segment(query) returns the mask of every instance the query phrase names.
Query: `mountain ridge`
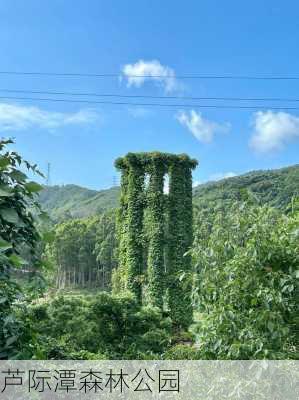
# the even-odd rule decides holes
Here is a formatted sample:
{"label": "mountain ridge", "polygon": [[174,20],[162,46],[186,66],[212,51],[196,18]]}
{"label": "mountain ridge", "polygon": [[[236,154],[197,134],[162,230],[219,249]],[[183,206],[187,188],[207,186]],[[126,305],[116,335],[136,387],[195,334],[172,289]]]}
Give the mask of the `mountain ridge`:
{"label": "mountain ridge", "polygon": [[[244,174],[215,181],[211,181],[198,185],[193,188],[194,205],[210,204],[218,200],[229,201],[240,198],[240,190],[248,190],[257,196],[261,202],[280,208],[286,207],[292,197],[299,194],[299,163],[291,166],[276,169],[251,171]],[[86,217],[101,213],[112,208],[117,207],[121,188],[117,187],[101,190],[97,190],[85,188],[78,185],[70,184],[59,186],[60,185],[49,186],[45,186],[40,195],[39,199],[43,208],[55,222],[71,218],[79,218]]]}

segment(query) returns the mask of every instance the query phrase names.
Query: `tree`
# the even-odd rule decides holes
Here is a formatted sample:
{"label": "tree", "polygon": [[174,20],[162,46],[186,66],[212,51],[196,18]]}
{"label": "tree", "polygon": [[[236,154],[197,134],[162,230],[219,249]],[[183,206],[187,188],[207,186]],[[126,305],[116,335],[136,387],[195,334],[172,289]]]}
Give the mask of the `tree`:
{"label": "tree", "polygon": [[296,298],[299,263],[299,242],[298,238],[299,215],[295,208],[288,216],[275,209],[266,206],[260,207],[249,199],[245,202],[237,202],[224,211],[221,206],[215,209],[214,213],[203,210],[197,214],[196,232],[193,253],[196,270],[193,294],[198,317],[197,329],[201,358],[222,359],[297,358],[296,349],[298,345],[295,326],[299,323],[296,316]]}
{"label": "tree", "polygon": [[111,211],[103,214],[99,219],[96,224],[96,238],[94,251],[98,265],[102,273],[102,286],[104,289],[111,288],[111,283],[112,271],[117,268],[118,262],[117,258],[118,246],[116,236],[115,212]]}
{"label": "tree", "polygon": [[[11,273],[14,268],[28,268],[34,266],[34,268],[41,266],[41,261],[36,255],[36,246],[40,239],[40,235],[37,230],[35,222],[34,212],[42,213],[34,195],[43,188],[33,181],[29,181],[26,175],[21,169],[26,169],[31,172],[40,174],[36,165],[32,165],[23,159],[19,154],[14,151],[7,151],[6,146],[14,142],[10,139],[1,139],[0,142],[0,303],[1,307],[0,316],[0,358],[6,358],[16,355],[20,349],[20,341],[23,331],[23,326],[18,320],[12,304],[21,295],[21,288],[11,279]],[[26,261],[20,255],[24,248],[24,244],[31,257],[32,266],[28,266]]]}
{"label": "tree", "polygon": [[110,288],[112,270],[117,267],[117,244],[115,230],[115,212],[111,211],[101,215],[84,219],[73,219],[54,226],[54,240],[48,247],[48,252],[53,261],[57,271],[56,284],[57,288],[74,287],[82,288],[85,287],[100,287],[105,290]]}

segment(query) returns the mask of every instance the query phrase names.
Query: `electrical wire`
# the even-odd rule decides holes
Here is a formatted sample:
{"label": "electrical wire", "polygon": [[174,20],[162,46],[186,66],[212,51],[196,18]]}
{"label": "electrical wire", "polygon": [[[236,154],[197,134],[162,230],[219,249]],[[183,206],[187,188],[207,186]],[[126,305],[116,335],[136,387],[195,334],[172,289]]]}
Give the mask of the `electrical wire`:
{"label": "electrical wire", "polygon": [[78,96],[102,97],[123,98],[142,98],[149,99],[180,100],[205,100],[228,101],[261,101],[290,102],[299,102],[299,99],[293,98],[263,98],[229,97],[215,97],[181,96],[163,96],[141,95],[133,95],[111,94],[106,94],[86,92],[75,92],[53,91],[32,90],[6,89],[1,89],[0,87],[0,92],[11,93],[21,93],[38,94],[55,95]]}
{"label": "electrical wire", "polygon": [[96,104],[119,105],[125,106],[158,107],[193,108],[202,108],[225,109],[249,109],[258,110],[262,109],[281,110],[299,110],[299,107],[290,107],[280,106],[280,107],[265,105],[244,106],[228,105],[223,105],[189,104],[180,104],[146,103],[140,103],[104,101],[81,100],[69,99],[43,98],[26,97],[10,96],[0,96],[0,99],[17,100],[42,101],[54,102],[75,103]]}
{"label": "electrical wire", "polygon": [[5,75],[20,75],[27,76],[25,75],[38,76],[68,77],[111,78],[117,78],[121,77],[134,78],[159,79],[197,79],[236,80],[299,80],[299,76],[282,76],[250,75],[203,75],[199,74],[181,75],[139,75],[116,73],[88,73],[54,72],[21,71],[0,71],[0,74]]}

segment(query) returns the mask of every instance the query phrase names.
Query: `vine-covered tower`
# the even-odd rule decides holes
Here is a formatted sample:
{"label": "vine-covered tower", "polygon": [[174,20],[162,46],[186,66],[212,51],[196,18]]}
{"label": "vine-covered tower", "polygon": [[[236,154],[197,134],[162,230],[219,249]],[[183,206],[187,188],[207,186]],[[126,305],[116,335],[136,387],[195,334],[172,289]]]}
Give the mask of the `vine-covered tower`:
{"label": "vine-covered tower", "polygon": [[[191,285],[187,280],[181,279],[182,273],[190,271],[191,265],[191,259],[187,252],[190,248],[192,243],[192,171],[197,165],[197,161],[184,154],[178,155],[156,152],[148,153],[129,153],[125,156],[116,160],[115,165],[121,172],[121,195],[118,219],[120,278],[124,289],[130,290],[136,297],[142,303],[142,285],[144,281],[144,276],[147,276],[147,297],[150,303],[162,309],[166,296],[173,321],[178,326],[187,327],[192,319],[192,312],[190,298]],[[168,191],[164,190],[166,174],[168,177]]]}

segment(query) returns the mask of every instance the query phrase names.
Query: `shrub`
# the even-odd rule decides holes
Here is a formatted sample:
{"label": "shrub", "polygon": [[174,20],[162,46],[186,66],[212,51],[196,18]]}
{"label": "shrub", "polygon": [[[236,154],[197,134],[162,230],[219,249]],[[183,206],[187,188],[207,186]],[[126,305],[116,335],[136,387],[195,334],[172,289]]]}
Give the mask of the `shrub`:
{"label": "shrub", "polygon": [[169,346],[170,340],[171,322],[169,318],[164,318],[158,308],[148,307],[140,307],[132,296],[113,296],[104,292],[87,301],[81,298],[64,297],[60,296],[49,302],[38,306],[32,306],[30,314],[33,328],[37,332],[38,340],[36,347],[37,358],[65,359],[69,358],[80,359],[101,359],[105,358],[116,359],[120,358],[124,359],[149,359],[160,358],[159,354],[165,351]]}
{"label": "shrub", "polygon": [[279,211],[269,208],[252,205],[248,204],[238,204],[229,212],[224,213],[220,208],[213,217],[199,225],[193,254],[197,269],[194,299],[199,315],[197,326],[197,334],[202,358],[220,359],[296,358],[296,348],[298,344],[296,336],[296,292],[299,262],[298,233],[298,214],[294,213],[288,216],[282,215]]}
{"label": "shrub", "polygon": [[163,357],[163,359],[170,360],[200,360],[201,358],[201,353],[198,349],[193,346],[190,346],[182,344],[179,344],[172,347],[166,351]]}
{"label": "shrub", "polygon": [[22,170],[27,170],[31,173],[39,173],[35,165],[31,165],[18,154],[14,151],[7,151],[6,146],[14,142],[10,139],[0,139],[0,257],[0,359],[16,358],[24,346],[24,342],[29,334],[27,326],[22,325],[22,321],[17,314],[20,310],[17,306],[18,301],[22,295],[22,291],[12,278],[12,270],[26,267],[27,261],[20,255],[26,250],[30,255],[31,265],[34,271],[43,265],[42,264],[37,254],[37,246],[40,236],[35,224],[35,218],[37,214],[41,215],[39,206],[34,195],[43,187],[34,182],[30,181]]}
{"label": "shrub", "polygon": [[148,307],[140,307],[133,297],[116,296],[112,296],[106,293],[102,293],[95,299],[90,312],[90,319],[96,323],[94,335],[97,337],[98,350],[107,351],[114,357],[136,358],[137,353],[150,354],[158,354],[167,346],[170,340],[170,334],[171,324],[169,319],[163,319],[161,312],[158,308]]}

